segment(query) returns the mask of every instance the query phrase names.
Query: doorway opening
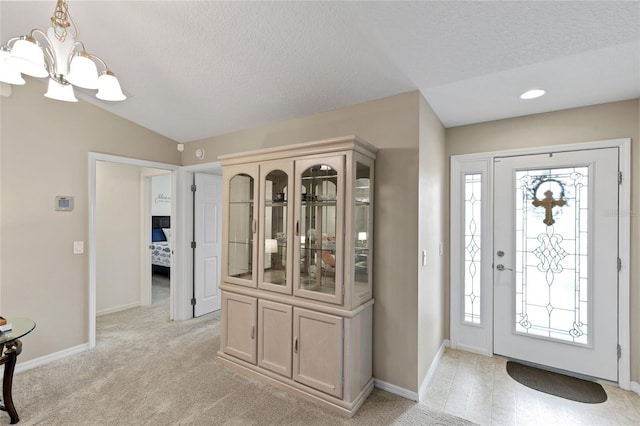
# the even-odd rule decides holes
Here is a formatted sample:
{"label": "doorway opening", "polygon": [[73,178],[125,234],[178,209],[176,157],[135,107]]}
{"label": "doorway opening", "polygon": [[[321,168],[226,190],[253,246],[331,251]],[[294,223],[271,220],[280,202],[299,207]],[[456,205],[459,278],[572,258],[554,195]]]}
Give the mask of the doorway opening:
{"label": "doorway opening", "polygon": [[152,206],[152,176],[165,176],[166,185],[161,188],[162,195],[156,193],[155,198],[163,200],[161,204],[167,204],[161,213],[166,220],[161,224],[165,242],[164,253],[169,259],[164,278],[159,281],[157,300],[166,304],[166,319],[173,319],[174,291],[173,287],[175,272],[171,267],[173,250],[172,229],[171,225],[175,217],[175,207],[170,200],[175,192],[174,172],[179,166],[103,154],[89,153],[89,236],[88,243],[89,265],[89,345],[92,349],[96,343],[96,316],[117,312],[139,306],[151,305],[153,301],[152,230],[153,223]]}

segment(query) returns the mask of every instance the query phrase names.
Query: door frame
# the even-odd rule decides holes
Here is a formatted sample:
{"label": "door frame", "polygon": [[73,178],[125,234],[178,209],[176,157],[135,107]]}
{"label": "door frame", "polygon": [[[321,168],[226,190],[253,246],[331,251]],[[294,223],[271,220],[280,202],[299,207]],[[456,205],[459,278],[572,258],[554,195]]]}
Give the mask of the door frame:
{"label": "door frame", "polygon": [[[108,154],[89,152],[88,157],[89,200],[88,223],[88,244],[89,278],[88,317],[89,349],[96,347],[96,316],[97,312],[96,297],[97,290],[96,255],[96,197],[97,193],[96,182],[96,167],[98,161],[118,164],[167,170],[171,172],[172,186],[172,194],[176,194],[176,172],[181,166]],[[170,278],[171,285],[170,292],[170,318],[174,319],[176,308],[181,301],[174,295],[180,284],[175,278],[178,276],[176,269],[171,267]],[[176,202],[172,202],[171,212],[172,224],[176,217]],[[143,236],[146,230],[142,229]],[[180,234],[178,229],[175,234]]]}
{"label": "door frame", "polygon": [[[493,257],[493,161],[495,157],[532,155],[563,151],[577,151],[606,148],[619,148],[619,169],[622,173],[623,178],[619,188],[620,197],[617,211],[619,218],[618,236],[619,255],[623,265],[619,273],[618,310],[618,340],[621,351],[618,363],[618,386],[627,390],[631,388],[630,372],[630,293],[631,197],[631,138],[617,139],[509,150],[486,152],[451,156],[450,171],[450,341],[450,347],[491,356],[493,355],[493,270],[485,265],[491,265]],[[481,324],[469,324],[462,321],[463,264],[464,238],[460,224],[462,220],[461,212],[463,195],[462,188],[462,176],[467,173],[482,174],[482,195],[481,208],[482,220],[481,231],[483,236],[481,248],[481,296]]]}

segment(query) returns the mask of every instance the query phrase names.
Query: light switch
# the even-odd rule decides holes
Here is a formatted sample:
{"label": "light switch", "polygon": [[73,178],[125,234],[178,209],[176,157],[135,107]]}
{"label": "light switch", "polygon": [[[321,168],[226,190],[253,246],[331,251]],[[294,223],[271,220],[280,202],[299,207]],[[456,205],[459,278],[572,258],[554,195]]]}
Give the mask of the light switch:
{"label": "light switch", "polygon": [[84,242],[82,241],[74,241],[73,244],[73,254],[83,254],[84,252]]}

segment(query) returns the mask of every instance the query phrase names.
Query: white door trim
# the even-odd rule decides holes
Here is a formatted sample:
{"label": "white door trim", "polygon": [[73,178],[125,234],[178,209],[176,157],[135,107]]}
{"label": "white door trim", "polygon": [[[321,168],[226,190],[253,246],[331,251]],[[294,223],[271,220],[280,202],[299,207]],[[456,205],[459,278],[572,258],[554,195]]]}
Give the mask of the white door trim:
{"label": "white door trim", "polygon": [[[96,247],[96,163],[100,161],[135,166],[162,169],[172,171],[172,193],[176,194],[176,185],[175,172],[181,166],[113,155],[93,152],[89,152],[88,157],[89,200],[88,223],[88,249],[89,271],[88,323],[89,335],[89,349],[94,348],[96,344]],[[171,268],[171,280],[172,284],[170,298],[170,316],[173,320],[174,307],[181,301],[172,293],[178,293],[178,289],[173,287],[180,287],[180,283],[175,280],[177,273],[176,268]],[[172,203],[172,222],[176,217],[176,202]]]}
{"label": "white door trim", "polygon": [[[631,371],[630,354],[630,282],[631,209],[631,138],[616,139],[531,148],[458,155],[451,157],[451,245],[451,272],[450,294],[451,311],[450,325],[451,344],[453,348],[465,349],[493,355],[493,316],[491,311],[485,312],[484,319],[484,327],[462,325],[459,306],[461,284],[460,277],[460,255],[462,248],[460,242],[461,233],[458,224],[460,220],[460,173],[464,168],[464,164],[474,162],[492,164],[495,157],[516,156],[563,151],[573,151],[614,147],[620,149],[619,168],[623,175],[620,191],[620,197],[618,209],[619,217],[619,250],[622,266],[619,276],[618,309],[618,341],[621,347],[621,356],[618,363],[619,372],[618,385],[627,391],[631,386],[630,375]],[[482,293],[486,299],[493,301],[493,280],[482,279]],[[493,217],[492,204],[487,202],[490,197],[485,197],[483,209],[485,221]],[[487,177],[487,195],[493,194],[492,167],[489,167]],[[466,335],[481,334],[470,342]],[[490,239],[485,238],[485,246],[493,244]],[[493,248],[489,247],[489,252],[493,253]],[[486,329],[492,330],[487,335]],[[488,228],[483,227],[486,233]],[[474,332],[473,327],[479,330]]]}

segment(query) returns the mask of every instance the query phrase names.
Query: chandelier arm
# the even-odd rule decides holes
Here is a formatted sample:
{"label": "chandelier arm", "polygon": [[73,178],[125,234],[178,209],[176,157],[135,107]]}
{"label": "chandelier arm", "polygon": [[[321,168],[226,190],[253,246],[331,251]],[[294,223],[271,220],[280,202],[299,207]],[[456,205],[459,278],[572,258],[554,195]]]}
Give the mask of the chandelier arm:
{"label": "chandelier arm", "polygon": [[0,48],[8,49],[10,50],[12,44],[13,44],[17,41],[25,38],[29,36],[24,36],[14,37],[9,39],[7,42],[1,45],[0,44]]}
{"label": "chandelier arm", "polygon": [[[43,31],[39,29],[33,29],[29,35],[38,43],[44,54],[45,62],[47,66],[47,70],[50,76],[50,77],[54,77],[55,62],[55,53],[52,48],[51,42],[47,35]],[[36,38],[36,34],[42,37],[46,43],[43,43]]]}
{"label": "chandelier arm", "polygon": [[98,62],[104,67],[104,71],[108,71],[108,68],[104,60],[103,60],[99,57],[90,53],[86,52],[88,56],[89,57],[93,60]]}

